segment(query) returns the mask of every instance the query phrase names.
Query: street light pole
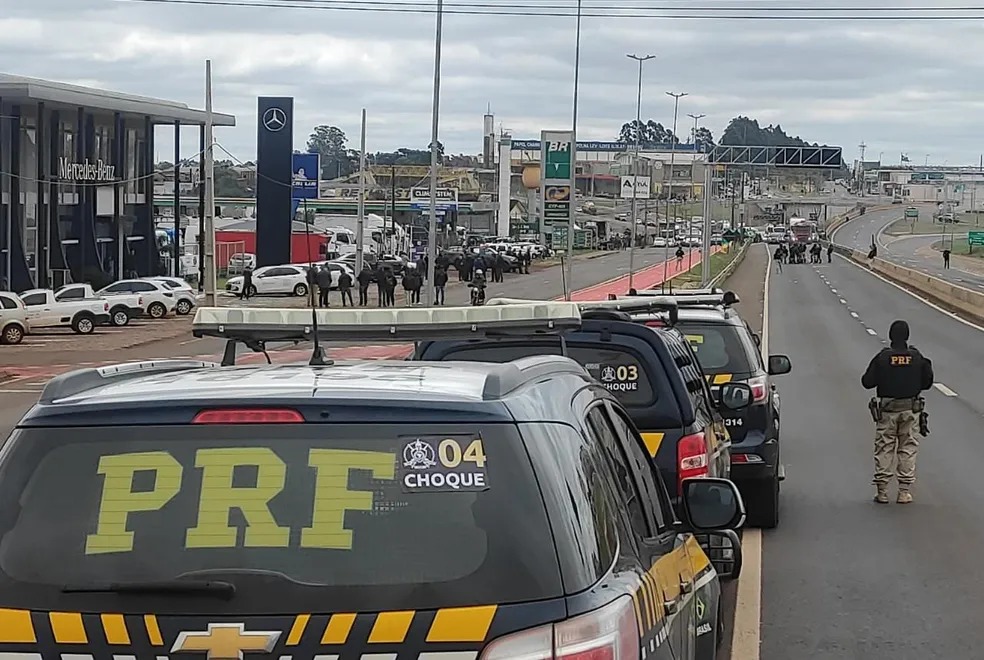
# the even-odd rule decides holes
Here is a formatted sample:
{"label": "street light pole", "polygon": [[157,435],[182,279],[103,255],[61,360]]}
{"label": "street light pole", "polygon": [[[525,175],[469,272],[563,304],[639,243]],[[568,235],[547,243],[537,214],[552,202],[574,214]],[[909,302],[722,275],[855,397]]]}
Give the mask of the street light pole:
{"label": "street light pole", "polygon": [[582,9],[583,0],[578,0],[577,4],[573,99],[572,126],[572,166],[573,170],[572,175],[573,183],[570,202],[570,215],[567,236],[567,243],[566,250],[567,254],[566,275],[564,283],[565,299],[570,301],[573,290],[573,255],[576,211],[577,185],[576,163],[577,157],[577,131],[579,84],[580,52]]}
{"label": "street light pole", "polygon": [[[638,176],[641,129],[641,110],[643,63],[649,60],[655,59],[655,55],[638,56],[634,54],[628,54],[627,57],[638,62],[638,75],[637,108],[635,134],[635,148],[630,170],[632,177],[631,217],[629,255],[629,289],[634,288],[634,252],[636,236],[637,212],[637,194],[636,185]],[[648,222],[644,219],[644,223],[648,228]]]}
{"label": "street light pole", "polygon": [[[666,92],[667,95],[674,98],[674,108],[673,123],[671,137],[671,154],[668,189],[666,200],[666,220],[668,226],[670,219],[670,199],[672,194],[675,159],[675,148],[678,113],[679,99],[688,95],[687,93],[682,93]],[[665,291],[667,283],[669,255],[669,242],[667,242],[664,248],[664,275],[661,289]],[[648,242],[648,224],[646,230],[646,239]],[[688,243],[690,232],[689,227],[688,230]]]}
{"label": "street light pole", "polygon": [[[687,115],[694,120],[693,138],[694,146],[694,158],[691,165],[691,195],[693,195],[696,182],[695,175],[695,169],[698,139],[697,136],[699,124],[698,123],[700,119],[706,117],[706,114],[695,114],[691,113]],[[692,266],[692,252],[688,252],[688,273]],[[705,187],[703,194],[706,196],[708,192]]]}
{"label": "street light pole", "polygon": [[437,254],[436,250],[437,236],[436,228],[437,218],[437,187],[439,160],[438,145],[440,93],[441,53],[443,17],[443,0],[437,0],[436,17],[435,57],[433,85],[432,125],[431,146],[430,194],[428,233],[428,240],[425,297],[425,304],[429,305],[433,304],[434,294],[434,279],[435,265]]}

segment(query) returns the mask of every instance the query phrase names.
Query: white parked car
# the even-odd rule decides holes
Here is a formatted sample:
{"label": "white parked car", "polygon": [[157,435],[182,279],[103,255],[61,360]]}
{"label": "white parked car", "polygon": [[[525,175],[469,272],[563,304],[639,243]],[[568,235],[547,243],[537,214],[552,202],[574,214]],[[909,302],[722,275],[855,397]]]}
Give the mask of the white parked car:
{"label": "white parked car", "polygon": [[255,254],[247,253],[235,253],[230,256],[227,267],[229,274],[242,273],[245,268],[256,269],[256,258]]}
{"label": "white parked car", "polygon": [[144,312],[152,319],[161,319],[174,310],[176,306],[177,298],[173,292],[161,282],[142,279],[125,279],[113,283],[96,292],[96,295],[108,297],[121,294],[138,294],[142,299]]}
{"label": "white parked car", "polygon": [[63,301],[57,300],[54,292],[46,289],[33,289],[21,293],[20,297],[27,310],[27,318],[30,329],[69,327],[77,334],[91,334],[97,325],[107,324],[110,320],[110,304],[106,298],[93,298]]}
{"label": "white parked car", "polygon": [[[111,297],[106,299],[110,304],[110,323],[114,326],[119,327],[126,326],[132,318],[140,317],[145,313],[145,309],[142,297],[138,294],[115,294]],[[90,299],[99,297],[89,284],[81,283],[65,285],[54,292],[55,300],[59,302],[76,301],[84,299]]]}
{"label": "white parked car", "polygon": [[[306,296],[308,292],[307,273],[305,266],[284,265],[282,266],[267,266],[259,268],[252,272],[251,285],[253,290],[249,295],[290,294],[297,296]],[[226,283],[226,291],[238,295],[242,292],[243,276],[237,276],[228,279]]]}
{"label": "white parked car", "polygon": [[667,238],[660,236],[656,236],[652,238],[652,246],[658,248],[664,248],[669,247],[669,242]]}
{"label": "white parked car", "polygon": [[0,292],[0,344],[19,344],[29,331],[28,314],[26,307],[21,299],[13,293],[7,292]]}
{"label": "white parked car", "polygon": [[187,315],[193,310],[197,303],[196,293],[195,289],[183,279],[167,276],[158,276],[154,277],[144,278],[152,281],[156,281],[161,283],[175,294],[176,301],[174,309],[175,313],[182,316]]}

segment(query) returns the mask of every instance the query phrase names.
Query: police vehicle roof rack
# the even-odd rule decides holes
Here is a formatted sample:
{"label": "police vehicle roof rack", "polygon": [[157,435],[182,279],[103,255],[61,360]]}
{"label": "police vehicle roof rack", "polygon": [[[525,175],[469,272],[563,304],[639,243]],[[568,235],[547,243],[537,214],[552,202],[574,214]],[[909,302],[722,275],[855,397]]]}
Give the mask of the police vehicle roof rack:
{"label": "police vehicle roof rack", "polygon": [[[621,298],[599,301],[579,301],[572,303],[578,307],[582,319],[586,320],[593,319],[618,320],[622,318],[619,313],[625,314],[651,312],[658,313],[667,313],[672,323],[676,322],[679,303],[670,296],[648,297],[636,298]],[[493,306],[523,304],[529,304],[529,300],[502,298],[494,298],[486,301],[486,306]]]}
{"label": "police vehicle roof rack", "polygon": [[668,298],[674,300],[678,307],[699,307],[718,306],[727,308],[739,303],[740,299],[734,292],[715,288],[713,289],[676,291],[672,294],[663,294],[655,290],[638,292],[634,294],[619,298],[619,301],[638,297],[645,298]]}
{"label": "police vehicle roof rack", "polygon": [[254,351],[265,353],[268,342],[345,341],[412,341],[517,335],[556,334],[581,327],[581,316],[576,303],[533,301],[524,301],[520,305],[382,309],[321,309],[316,311],[316,327],[310,309],[262,308],[198,308],[191,330],[195,337],[217,337],[227,340],[221,366],[235,365],[237,344],[243,344]]}
{"label": "police vehicle roof rack", "polygon": [[79,369],[56,376],[46,384],[39,398],[40,404],[50,404],[57,400],[67,398],[101,386],[132,378],[203,368],[212,368],[220,366],[213,362],[190,360],[150,360],[152,361],[133,362],[94,368]]}

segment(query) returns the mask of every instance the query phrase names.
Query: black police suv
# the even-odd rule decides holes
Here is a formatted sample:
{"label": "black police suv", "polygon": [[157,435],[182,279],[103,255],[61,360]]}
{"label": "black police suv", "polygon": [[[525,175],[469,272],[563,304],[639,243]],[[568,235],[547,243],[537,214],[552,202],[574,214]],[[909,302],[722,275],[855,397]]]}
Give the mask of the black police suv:
{"label": "black police suv", "polygon": [[[740,488],[748,509],[748,524],[772,529],[779,523],[779,496],[782,473],[780,451],[780,395],[770,376],[788,373],[792,367],[786,355],[771,355],[765,364],[760,353],[758,337],[734,309],[721,305],[703,305],[689,303],[681,297],[674,327],[688,339],[714,391],[724,383],[743,382],[752,388],[752,405],[740,411],[721,409],[731,440],[731,477]],[[654,316],[638,317],[661,330],[665,324],[660,318]]]}
{"label": "black police suv", "polygon": [[[110,652],[138,658],[192,654],[204,657],[364,657],[372,654],[452,660],[497,660],[506,658],[712,660],[721,637],[720,579],[734,577],[740,568],[740,545],[733,530],[745,517],[737,489],[727,480],[695,479],[682,483],[683,522],[676,518],[660,475],[648,459],[646,446],[620,402],[569,358],[539,357],[504,364],[384,362],[308,366],[227,367],[183,361],[151,362],[72,372],[52,380],[3,446],[0,469],[0,657],[104,656]],[[696,531],[732,543],[734,558],[718,572],[693,538]]]}
{"label": "black police suv", "polygon": [[495,338],[442,340],[418,343],[412,359],[431,361],[450,361],[505,362],[533,355],[567,355],[579,363],[622,403],[641,432],[648,451],[669,483],[673,500],[677,504],[685,479],[702,476],[728,477],[731,469],[728,435],[724,422],[691,348],[683,336],[674,330],[656,331],[630,321],[590,318],[585,314],[579,330],[564,334],[562,339],[555,336],[510,336]]}

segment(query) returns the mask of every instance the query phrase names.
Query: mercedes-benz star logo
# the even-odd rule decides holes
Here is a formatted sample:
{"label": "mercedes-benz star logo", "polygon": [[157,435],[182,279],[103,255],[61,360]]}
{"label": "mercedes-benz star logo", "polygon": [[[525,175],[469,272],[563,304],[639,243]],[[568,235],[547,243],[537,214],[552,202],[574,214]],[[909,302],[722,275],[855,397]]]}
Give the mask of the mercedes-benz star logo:
{"label": "mercedes-benz star logo", "polygon": [[271,107],[263,113],[262,122],[266,129],[272,132],[277,132],[284,128],[287,120],[285,111],[277,107]]}

